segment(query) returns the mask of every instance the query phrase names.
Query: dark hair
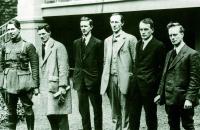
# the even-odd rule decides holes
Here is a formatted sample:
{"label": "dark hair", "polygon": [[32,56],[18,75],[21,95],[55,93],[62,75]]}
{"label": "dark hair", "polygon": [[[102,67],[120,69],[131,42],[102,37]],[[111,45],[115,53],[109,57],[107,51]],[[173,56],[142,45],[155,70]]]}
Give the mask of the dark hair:
{"label": "dark hair", "polygon": [[37,31],[44,29],[46,32],[50,33],[51,31],[50,30],[50,26],[47,24],[39,26],[38,25]]}
{"label": "dark hair", "polygon": [[113,13],[113,15],[112,13],[110,17],[115,16],[117,15],[121,17],[121,22],[124,23],[125,21],[124,20],[124,16],[122,14],[118,13]]}
{"label": "dark hair", "polygon": [[7,23],[9,24],[13,24],[17,29],[21,29],[20,22],[16,19],[13,19]]}
{"label": "dark hair", "polygon": [[144,18],[146,19],[142,19],[140,22],[147,24],[150,24],[151,29],[154,29],[154,23],[152,19],[150,18]]}
{"label": "dark hair", "polygon": [[80,21],[89,21],[90,26],[93,26],[93,20],[88,17],[84,16],[82,17],[81,17]]}
{"label": "dark hair", "polygon": [[171,22],[167,24],[167,28],[168,30],[173,27],[177,27],[176,26],[180,28],[180,33],[184,33],[185,30],[181,24],[177,22]]}

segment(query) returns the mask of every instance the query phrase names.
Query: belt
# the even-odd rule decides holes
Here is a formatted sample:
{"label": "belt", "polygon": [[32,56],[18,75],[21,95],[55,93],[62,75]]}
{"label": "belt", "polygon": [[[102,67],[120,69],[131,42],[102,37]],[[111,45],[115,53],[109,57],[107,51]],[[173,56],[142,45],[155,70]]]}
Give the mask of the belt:
{"label": "belt", "polygon": [[16,61],[10,62],[10,60],[8,64],[7,62],[5,66],[7,68],[14,68],[19,69],[20,67],[20,63],[19,65]]}

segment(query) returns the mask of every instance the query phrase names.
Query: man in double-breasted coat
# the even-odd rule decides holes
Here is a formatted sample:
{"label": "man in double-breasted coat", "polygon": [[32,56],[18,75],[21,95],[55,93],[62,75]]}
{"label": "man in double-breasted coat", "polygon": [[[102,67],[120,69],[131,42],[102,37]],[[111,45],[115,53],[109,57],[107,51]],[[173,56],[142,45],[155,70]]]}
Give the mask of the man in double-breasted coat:
{"label": "man in double-breasted coat", "polygon": [[158,96],[155,98],[155,102],[162,104],[160,105],[165,104],[166,113],[168,114],[168,122],[171,130],[180,130],[180,121],[182,121],[182,125],[185,130],[194,130],[194,123],[193,119],[194,113],[194,108],[198,103],[198,94],[200,83],[200,56],[198,52],[187,46],[183,40],[184,34],[184,30],[183,26],[176,22],[167,24],[169,37],[174,48],[168,52],[166,59],[163,73],[161,81],[158,92]]}
{"label": "man in double-breasted coat", "polygon": [[47,117],[50,123],[52,130],[58,130],[56,129],[65,130],[69,130],[68,117],[67,113],[68,114],[70,114],[72,110],[71,105],[71,93],[70,89],[68,85],[68,76],[69,70],[68,59],[68,55],[64,45],[50,37],[51,33],[49,26],[50,25],[43,25],[38,27],[38,34],[40,37],[42,41],[42,53],[40,53],[40,64],[41,74],[40,78],[41,82],[41,86],[40,91],[42,99],[40,100],[42,104],[43,108],[40,108],[46,110]]}
{"label": "man in double-breasted coat", "polygon": [[122,27],[124,23],[124,20],[122,15],[118,13],[115,13],[111,15],[110,19],[110,23],[113,33],[114,34],[105,39],[104,44],[104,62],[102,78],[101,83],[101,94],[103,94],[107,93],[108,96],[111,104],[112,114],[112,116],[113,130],[129,130],[129,117],[128,104],[127,97],[129,89],[131,86],[131,80],[133,77],[133,69],[135,57],[135,49],[137,41],[136,37],[127,33],[122,30]]}
{"label": "man in double-breasted coat", "polygon": [[89,104],[89,100],[90,100],[94,113],[94,126],[95,130],[103,130],[102,123],[102,98],[100,94],[100,84],[102,71],[103,61],[103,46],[102,41],[94,37],[91,32],[93,28],[93,22],[90,18],[83,16],[80,21],[80,28],[82,33],[82,37],[74,41],[73,48],[75,64],[75,68],[73,75],[74,89],[77,90],[79,106],[79,111],[81,115],[82,119],[82,122],[83,130],[92,130],[91,125],[90,115]]}

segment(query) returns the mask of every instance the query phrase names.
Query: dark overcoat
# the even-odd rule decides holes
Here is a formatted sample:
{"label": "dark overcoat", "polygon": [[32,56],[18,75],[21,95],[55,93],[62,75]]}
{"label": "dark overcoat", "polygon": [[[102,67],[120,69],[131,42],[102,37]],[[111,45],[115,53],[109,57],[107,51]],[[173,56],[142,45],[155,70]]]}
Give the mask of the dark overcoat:
{"label": "dark overcoat", "polygon": [[159,89],[158,94],[161,95],[161,104],[174,105],[183,105],[186,99],[192,101],[194,106],[198,104],[198,93],[200,85],[200,57],[198,52],[192,49],[186,45],[183,46],[183,47],[175,58],[171,64],[169,62],[172,51],[170,51],[167,55],[165,63],[164,71],[162,77]]}

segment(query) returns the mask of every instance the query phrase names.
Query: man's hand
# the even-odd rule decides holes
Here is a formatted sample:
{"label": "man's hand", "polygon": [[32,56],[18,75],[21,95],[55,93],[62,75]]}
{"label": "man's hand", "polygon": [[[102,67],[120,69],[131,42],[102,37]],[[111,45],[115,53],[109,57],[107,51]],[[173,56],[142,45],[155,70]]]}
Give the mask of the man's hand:
{"label": "man's hand", "polygon": [[61,88],[60,86],[58,91],[62,94],[66,94],[66,89],[62,87]]}
{"label": "man's hand", "polygon": [[39,89],[37,88],[35,88],[33,92],[35,96],[36,94],[36,97],[39,93]]}
{"label": "man's hand", "polygon": [[154,103],[159,104],[160,100],[160,95],[157,95],[154,99]]}
{"label": "man's hand", "polygon": [[192,108],[192,102],[188,100],[185,100],[184,107],[184,109],[188,109]]}

